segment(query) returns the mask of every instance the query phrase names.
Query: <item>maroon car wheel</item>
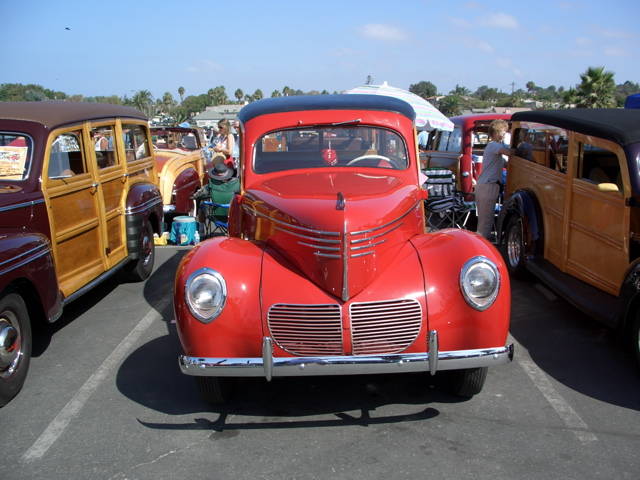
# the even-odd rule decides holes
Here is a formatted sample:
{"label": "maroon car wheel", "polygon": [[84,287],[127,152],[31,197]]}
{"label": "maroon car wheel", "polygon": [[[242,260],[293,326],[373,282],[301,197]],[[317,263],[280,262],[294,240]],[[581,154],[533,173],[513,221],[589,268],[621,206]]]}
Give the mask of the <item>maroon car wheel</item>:
{"label": "maroon car wheel", "polygon": [[155,248],[153,234],[153,230],[149,219],[145,218],[139,233],[138,244],[138,250],[139,254],[137,259],[131,262],[127,268],[127,272],[130,278],[134,281],[143,281],[149,277],[153,269],[155,254]]}
{"label": "maroon car wheel", "polygon": [[9,293],[0,298],[0,406],[5,405],[19,392],[23,385],[28,371],[30,361],[32,340],[30,322],[26,306],[21,296],[16,293]]}

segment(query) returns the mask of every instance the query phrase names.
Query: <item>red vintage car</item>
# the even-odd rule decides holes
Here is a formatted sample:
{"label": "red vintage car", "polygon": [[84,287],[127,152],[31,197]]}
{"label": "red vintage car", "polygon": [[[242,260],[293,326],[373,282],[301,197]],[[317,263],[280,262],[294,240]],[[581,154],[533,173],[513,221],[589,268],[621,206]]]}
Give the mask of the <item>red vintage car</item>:
{"label": "red vintage car", "polygon": [[488,367],[510,361],[513,345],[506,345],[510,314],[510,286],[506,267],[494,247],[472,232],[451,229],[425,234],[424,191],[420,187],[413,108],[407,103],[391,97],[363,95],[320,95],[265,99],[245,106],[239,114],[242,129],[241,162],[242,190],[232,201],[228,236],[211,239],[192,249],[182,260],[175,277],[174,300],[179,336],[185,354],[178,359],[183,373],[196,376],[204,398],[212,403],[224,401],[228,377],[263,377],[417,372],[449,371],[453,393],[471,397],[483,388]]}
{"label": "red vintage car", "polygon": [[503,114],[488,113],[463,115],[450,118],[454,125],[454,130],[450,132],[444,131],[439,131],[435,133],[431,141],[429,150],[420,154],[423,168],[430,167],[443,167],[452,171],[456,177],[457,189],[465,195],[467,199],[472,199],[475,182],[482,170],[482,164],[484,149],[489,142],[488,129],[489,125],[493,120],[502,119],[509,122],[512,114]]}

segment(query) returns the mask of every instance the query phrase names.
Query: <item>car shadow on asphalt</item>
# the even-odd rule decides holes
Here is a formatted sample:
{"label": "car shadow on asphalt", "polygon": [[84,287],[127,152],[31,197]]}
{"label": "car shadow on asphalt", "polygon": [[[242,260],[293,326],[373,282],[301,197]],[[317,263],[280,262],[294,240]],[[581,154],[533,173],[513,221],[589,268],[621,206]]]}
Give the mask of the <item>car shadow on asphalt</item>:
{"label": "car shadow on asphalt", "polygon": [[[512,316],[510,333],[528,352],[535,364],[548,375],[571,389],[601,401],[631,409],[640,410],[640,372],[626,346],[613,330],[607,328],[533,281],[512,280]],[[514,356],[518,360],[518,348]]]}

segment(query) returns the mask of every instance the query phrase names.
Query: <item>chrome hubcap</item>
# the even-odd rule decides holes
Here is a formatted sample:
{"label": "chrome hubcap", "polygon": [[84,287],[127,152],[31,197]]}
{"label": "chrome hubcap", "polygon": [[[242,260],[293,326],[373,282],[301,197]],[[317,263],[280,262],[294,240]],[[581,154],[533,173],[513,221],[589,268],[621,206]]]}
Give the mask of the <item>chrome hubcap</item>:
{"label": "chrome hubcap", "polygon": [[507,238],[507,254],[510,266],[514,268],[518,266],[521,260],[522,254],[522,224],[520,219],[509,231]]}
{"label": "chrome hubcap", "polygon": [[12,312],[5,312],[0,318],[0,378],[5,378],[10,376],[15,372],[22,357],[21,335],[17,318]]}
{"label": "chrome hubcap", "polygon": [[153,245],[152,242],[152,238],[148,236],[147,232],[145,232],[142,241],[143,262],[145,265],[148,264],[151,258]]}

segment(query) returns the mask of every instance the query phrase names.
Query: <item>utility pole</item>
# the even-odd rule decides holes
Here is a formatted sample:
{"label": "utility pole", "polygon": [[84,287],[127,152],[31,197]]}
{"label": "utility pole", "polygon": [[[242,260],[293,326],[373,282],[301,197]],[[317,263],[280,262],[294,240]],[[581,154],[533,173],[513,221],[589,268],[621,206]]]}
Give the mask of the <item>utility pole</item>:
{"label": "utility pole", "polygon": [[514,94],[515,88],[515,83],[513,80],[510,85],[511,85],[512,89],[512,95]]}

